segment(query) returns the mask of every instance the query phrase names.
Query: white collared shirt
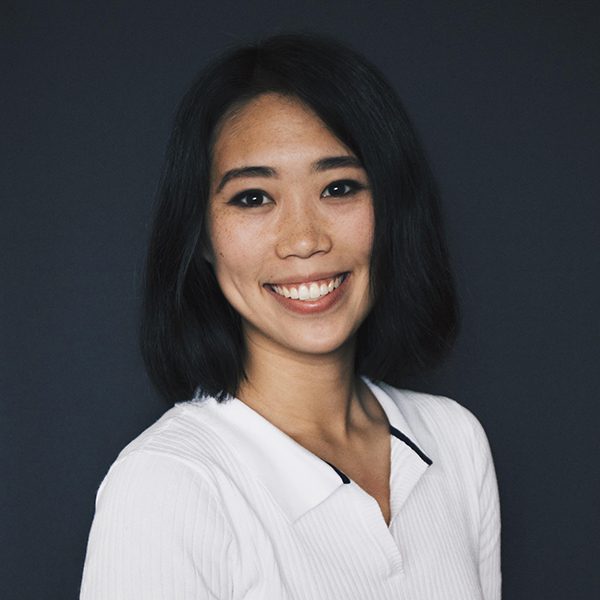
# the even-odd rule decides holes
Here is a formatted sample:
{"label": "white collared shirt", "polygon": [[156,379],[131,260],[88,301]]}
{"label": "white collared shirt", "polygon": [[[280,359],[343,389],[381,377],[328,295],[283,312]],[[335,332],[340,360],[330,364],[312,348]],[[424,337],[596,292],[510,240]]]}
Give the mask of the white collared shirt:
{"label": "white collared shirt", "polygon": [[234,398],[219,404],[213,397],[177,404],[122,451],[98,490],[95,515],[90,534],[81,590],[81,600],[185,600],[192,599],[297,600],[497,600],[501,597],[499,500],[492,455],[483,428],[470,411],[448,398],[377,385],[364,378],[388,417],[391,438],[390,525],[386,524],[377,501],[335,467],[308,451],[240,400]]}

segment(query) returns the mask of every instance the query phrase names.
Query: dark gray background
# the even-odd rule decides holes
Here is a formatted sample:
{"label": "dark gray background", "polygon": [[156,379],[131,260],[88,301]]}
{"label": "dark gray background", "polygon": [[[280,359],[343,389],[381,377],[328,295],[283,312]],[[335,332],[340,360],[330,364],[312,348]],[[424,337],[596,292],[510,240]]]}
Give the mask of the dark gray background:
{"label": "dark gray background", "polygon": [[136,344],[140,275],[151,207],[172,116],[179,97],[200,67],[228,44],[291,28],[332,33],[371,58],[395,84],[420,131],[441,184],[449,237],[464,313],[463,330],[452,359],[436,374],[406,383],[408,387],[449,395],[471,409],[485,426],[494,452],[502,502],[505,599],[590,599],[600,597],[598,576],[600,495],[598,481],[599,377],[599,205],[600,10],[597,2],[460,1],[380,2],[193,2],[5,2],[1,4],[2,107],[2,286],[1,405],[0,597],[8,599],[76,598],[97,486],[119,450],[166,409],[146,380]]}

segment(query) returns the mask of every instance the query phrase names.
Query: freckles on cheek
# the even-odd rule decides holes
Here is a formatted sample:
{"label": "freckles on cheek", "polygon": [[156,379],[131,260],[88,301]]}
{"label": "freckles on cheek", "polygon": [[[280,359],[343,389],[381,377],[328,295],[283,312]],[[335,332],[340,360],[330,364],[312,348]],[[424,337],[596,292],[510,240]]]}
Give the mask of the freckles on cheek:
{"label": "freckles on cheek", "polygon": [[231,224],[224,219],[219,222],[215,220],[213,232],[213,244],[217,270],[222,278],[233,279],[238,279],[246,277],[255,271],[260,261],[257,261],[258,241],[251,228],[246,227],[239,223]]}

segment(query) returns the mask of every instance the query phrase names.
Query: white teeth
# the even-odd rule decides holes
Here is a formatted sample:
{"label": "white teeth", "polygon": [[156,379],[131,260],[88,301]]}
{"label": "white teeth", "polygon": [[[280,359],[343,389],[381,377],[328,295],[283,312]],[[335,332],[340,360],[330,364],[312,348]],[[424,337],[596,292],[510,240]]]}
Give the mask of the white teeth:
{"label": "white teeth", "polygon": [[299,297],[300,300],[306,300],[310,298],[310,293],[309,289],[306,285],[302,284],[298,289]]}
{"label": "white teeth", "polygon": [[322,283],[312,282],[295,287],[291,286],[282,286],[272,285],[271,288],[278,294],[291,299],[304,301],[309,300],[315,300],[330,293],[341,284],[346,276],[342,275],[335,278],[326,283]]}

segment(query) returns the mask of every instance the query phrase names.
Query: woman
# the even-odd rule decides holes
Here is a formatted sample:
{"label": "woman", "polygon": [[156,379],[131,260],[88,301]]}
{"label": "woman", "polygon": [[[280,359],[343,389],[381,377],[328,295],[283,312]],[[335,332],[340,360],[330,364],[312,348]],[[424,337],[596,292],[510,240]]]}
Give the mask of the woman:
{"label": "woman", "polygon": [[350,50],[325,37],[281,35],[227,53],[207,67],[182,100],[172,135],[148,257],[142,339],[145,360],[154,383],[175,406],[122,451],[99,489],[83,577],[81,598],[392,599],[495,599],[500,597],[499,508],[494,468],[485,433],[476,418],[453,400],[391,387],[406,376],[437,364],[450,348],[457,329],[457,309],[434,183],[422,151],[396,94],[373,66]]}

